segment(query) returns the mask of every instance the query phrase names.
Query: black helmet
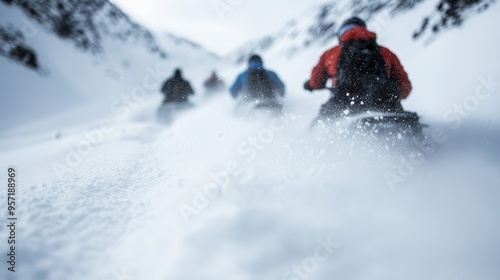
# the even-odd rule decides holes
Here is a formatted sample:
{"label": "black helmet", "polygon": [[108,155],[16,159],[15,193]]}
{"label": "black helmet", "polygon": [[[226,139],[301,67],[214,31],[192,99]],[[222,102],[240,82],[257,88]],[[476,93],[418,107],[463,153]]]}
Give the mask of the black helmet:
{"label": "black helmet", "polygon": [[353,17],[348,19],[343,22],[342,27],[348,24],[354,24],[362,26],[366,28],[366,22],[358,17]]}
{"label": "black helmet", "polygon": [[358,17],[352,17],[344,21],[339,29],[337,34],[339,38],[342,36],[345,31],[348,31],[345,28],[352,25],[362,26],[366,28],[367,27],[366,22]]}
{"label": "black helmet", "polygon": [[262,58],[258,55],[255,54],[251,55],[249,59],[249,63],[255,62],[260,63],[262,64],[263,62]]}
{"label": "black helmet", "polygon": [[179,77],[183,76],[182,75],[182,70],[180,68],[176,68],[174,72],[174,76]]}

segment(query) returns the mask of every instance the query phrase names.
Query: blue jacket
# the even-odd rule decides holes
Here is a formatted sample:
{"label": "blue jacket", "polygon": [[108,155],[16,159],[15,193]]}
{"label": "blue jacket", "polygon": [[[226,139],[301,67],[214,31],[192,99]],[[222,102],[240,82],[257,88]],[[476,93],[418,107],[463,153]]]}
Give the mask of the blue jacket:
{"label": "blue jacket", "polygon": [[[263,68],[263,64],[256,62],[251,62],[248,69],[242,73],[238,76],[235,82],[230,89],[230,92],[233,97],[238,97],[239,93],[247,91],[248,87],[248,78],[249,70],[257,68]],[[285,86],[279,78],[276,73],[272,72],[273,71],[266,70],[267,75],[274,84],[278,93],[283,97],[285,93]]]}

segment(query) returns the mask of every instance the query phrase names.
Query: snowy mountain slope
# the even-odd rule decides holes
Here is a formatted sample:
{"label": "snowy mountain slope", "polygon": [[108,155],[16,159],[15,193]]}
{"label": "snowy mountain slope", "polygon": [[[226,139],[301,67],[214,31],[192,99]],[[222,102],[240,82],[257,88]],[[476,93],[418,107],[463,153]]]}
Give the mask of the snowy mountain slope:
{"label": "snowy mountain slope", "polygon": [[[23,126],[23,130],[40,132],[38,124],[24,127],[30,122],[59,115],[51,127],[52,135],[58,134],[57,130],[82,119],[82,114],[90,114],[97,120],[112,112],[115,107],[120,107],[119,100],[132,94],[134,89],[143,85],[145,79],[152,79],[145,94],[158,102],[160,97],[159,89],[163,80],[170,76],[175,67],[182,66],[187,68],[186,75],[195,77],[196,88],[218,62],[218,58],[197,46],[177,43],[178,38],[159,38],[157,42],[152,35],[141,27],[128,21],[127,17],[113,10],[102,10],[102,20],[95,20],[95,26],[114,34],[103,33],[97,37],[98,53],[83,52],[76,48],[67,40],[62,40],[51,31],[33,21],[14,5],[6,5],[2,2],[0,7],[2,15],[0,25],[8,27],[17,27],[26,33],[23,44],[35,50],[39,64],[49,73],[40,75],[28,68],[0,55],[0,67],[2,71],[2,82],[1,109],[9,119],[3,118],[0,124],[3,132]],[[120,14],[118,18],[104,19],[107,13]],[[170,55],[165,58],[161,55],[160,46]],[[180,59],[179,54],[189,56],[192,60]],[[127,106],[123,100],[121,107]]]}
{"label": "snowy mountain slope", "polygon": [[313,7],[298,18],[289,22],[278,34],[270,35],[254,42],[249,43],[229,56],[231,60],[241,64],[250,53],[265,53],[274,56],[278,55],[290,58],[312,46],[324,46],[332,42],[336,37],[336,33],[341,23],[348,15],[355,14],[360,16],[369,20],[379,14],[386,13],[382,16],[389,17],[389,11],[396,9],[400,11],[400,8],[396,8],[399,1],[370,1],[366,3],[362,1],[336,1]]}
{"label": "snowy mountain slope", "polygon": [[276,34],[272,34],[248,43],[238,50],[229,55],[229,60],[240,64],[252,53],[263,53],[273,57],[278,55],[290,58],[312,46],[319,46],[324,47],[336,40],[336,33],[342,22],[350,16],[356,15],[370,22],[372,27],[376,31],[382,30],[393,16],[405,14],[414,9],[418,8],[425,3],[429,8],[425,14],[419,14],[419,18],[415,19],[414,25],[399,36],[404,35],[420,39],[424,37],[427,42],[433,40],[445,30],[461,25],[471,17],[487,9],[494,4],[495,0],[449,1],[425,1],[421,0],[411,1],[390,0],[378,1],[336,1],[313,7],[296,19],[291,21]]}
{"label": "snowy mountain slope", "polygon": [[[200,45],[187,39],[178,36],[170,33],[164,33],[163,36],[167,39],[165,40],[164,40],[162,45],[168,44],[172,44],[172,43],[178,46],[180,45],[196,49],[202,49],[204,48]],[[220,59],[220,57],[216,54],[205,49],[205,53],[214,58]],[[203,61],[201,61],[200,64],[203,64]]]}
{"label": "snowy mountain slope", "polygon": [[73,42],[78,48],[96,53],[103,51],[103,39],[107,38],[129,44],[134,44],[146,46],[150,51],[157,54],[161,57],[165,57],[166,53],[156,42],[150,31],[133,21],[117,7],[107,0],[88,0],[84,1],[52,0],[47,1],[5,0],[2,3],[18,7],[23,11],[25,15],[47,30],[58,35],[59,37]]}
{"label": "snowy mountain slope", "polygon": [[493,0],[470,0],[452,1],[440,0],[433,11],[423,18],[420,29],[416,30],[413,36],[415,38],[427,37],[429,41],[433,39],[443,31],[454,27],[458,27],[464,24],[469,17],[479,14],[487,9],[497,1]]}
{"label": "snowy mountain slope", "polygon": [[[394,17],[379,34],[379,41],[396,52],[409,73],[415,89],[403,106],[419,113],[434,132],[443,128],[444,135],[436,137],[421,150],[398,152],[353,140],[344,142],[335,135],[312,134],[306,129],[327,96],[327,92],[307,93],[300,87],[326,46],[313,45],[290,59],[279,55],[264,54],[266,66],[277,71],[287,84],[286,115],[280,120],[258,115],[251,120],[239,118],[235,111],[235,102],[227,95],[217,97],[183,114],[169,127],[154,122],[155,100],[147,101],[106,131],[95,129],[92,115],[80,113],[73,122],[86,124],[76,128],[69,122],[59,138],[36,134],[16,135],[16,144],[0,151],[4,171],[11,164],[19,168],[19,219],[24,222],[20,228],[19,271],[14,277],[4,269],[0,270],[1,279],[254,279],[461,279],[490,280],[498,278],[499,228],[497,221],[500,174],[500,149],[498,85],[491,84],[491,93],[479,78],[491,76],[495,82],[500,75],[496,66],[500,41],[487,31],[498,24],[499,5],[495,5],[460,28],[443,34],[432,45],[415,44],[407,33],[435,5],[426,2],[413,11]],[[202,73],[197,58],[179,52],[178,63],[191,66],[189,73]],[[455,105],[461,105],[467,114],[457,126]],[[243,66],[224,68],[224,76],[234,77]],[[60,118],[40,120],[39,127],[52,127]],[[0,193],[0,208],[5,209],[5,193]],[[0,235],[3,240],[8,232],[0,226]],[[86,82],[98,84],[92,75]],[[189,74],[197,79],[202,75]]]}

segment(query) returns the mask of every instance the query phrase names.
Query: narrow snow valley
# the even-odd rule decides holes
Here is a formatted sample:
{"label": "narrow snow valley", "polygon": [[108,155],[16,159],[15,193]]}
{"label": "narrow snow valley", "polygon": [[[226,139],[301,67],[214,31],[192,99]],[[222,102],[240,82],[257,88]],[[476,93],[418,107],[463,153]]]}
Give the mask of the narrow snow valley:
{"label": "narrow snow valley", "polygon": [[[34,25],[19,8],[1,2],[0,26],[14,25],[35,35],[25,37],[25,43],[35,48],[46,73],[38,73],[0,55],[1,83],[0,180],[5,187],[0,193],[0,212],[7,214],[7,168],[17,169],[17,273],[6,270],[8,229],[4,214],[0,231],[1,255],[0,278],[8,280],[83,279],[121,280],[228,279],[319,279],[498,280],[500,251],[498,214],[500,210],[500,52],[500,39],[495,32],[500,6],[495,4],[458,27],[426,40],[413,40],[412,35],[423,16],[433,12],[435,1],[425,2],[392,18],[382,15],[367,22],[377,30],[379,43],[390,48],[399,56],[414,86],[403,107],[420,115],[428,140],[405,149],[396,149],[328,132],[313,132],[308,127],[329,95],[328,91],[309,93],[301,88],[322,53],[337,43],[337,39],[290,52],[291,43],[302,46],[302,37],[279,36],[269,48],[257,49],[249,45],[225,59],[171,34],[153,33],[155,40],[138,41],[131,45],[110,37],[102,37],[102,53],[93,54],[78,50],[71,41],[57,39],[49,29]],[[265,66],[279,73],[286,85],[285,112],[280,118],[264,114],[242,115],[228,92],[208,97],[201,84],[215,68],[229,85],[247,65],[233,62],[255,50],[262,52]],[[160,86],[178,66],[195,88],[194,107],[178,113],[170,125],[156,119],[161,100]],[[304,31],[310,25],[312,12],[295,19],[294,27]],[[135,24],[125,21],[112,28],[127,30]]]}

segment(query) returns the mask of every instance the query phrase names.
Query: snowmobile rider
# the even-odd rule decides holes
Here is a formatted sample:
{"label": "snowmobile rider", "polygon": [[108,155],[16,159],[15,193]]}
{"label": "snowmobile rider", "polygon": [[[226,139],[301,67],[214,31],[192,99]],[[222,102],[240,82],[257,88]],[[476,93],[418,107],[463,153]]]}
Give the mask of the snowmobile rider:
{"label": "snowmobile rider", "polygon": [[204,82],[204,86],[207,92],[219,92],[225,89],[226,87],[224,81],[217,75],[216,71],[213,71],[209,79],[208,79]]}
{"label": "snowmobile rider", "polygon": [[167,80],[163,85],[161,91],[165,95],[164,99],[163,104],[170,103],[185,103],[189,101],[187,96],[195,94],[189,82],[183,79],[182,75],[182,71],[179,69],[175,69],[174,76]]}
{"label": "snowmobile rider", "polygon": [[249,59],[248,69],[246,70],[238,76],[235,82],[230,89],[231,95],[235,98],[241,95],[245,101],[265,100],[274,100],[279,96],[283,97],[285,94],[285,85],[273,71],[266,70],[263,65],[263,61],[261,57],[257,55],[252,55]]}
{"label": "snowmobile rider", "polygon": [[[337,34],[340,44],[326,51],[312,71],[309,81],[304,84],[304,88],[309,91],[324,89],[329,78],[332,79],[333,90],[334,96],[321,107],[320,116],[327,116],[348,114],[349,110],[353,113],[357,110],[351,110],[354,104],[361,110],[357,112],[383,107],[385,111],[403,111],[400,100],[406,98],[412,90],[412,86],[407,74],[396,55],[386,48],[378,45],[376,41],[377,35],[367,30],[366,23],[358,17],[354,17],[345,21],[341,26]],[[369,103],[366,96],[369,91],[376,97],[369,99],[374,102],[369,107],[364,103]],[[375,78],[376,72],[380,74]],[[373,90],[378,86],[379,90]]]}

